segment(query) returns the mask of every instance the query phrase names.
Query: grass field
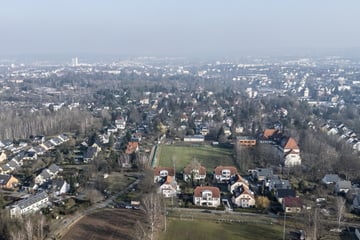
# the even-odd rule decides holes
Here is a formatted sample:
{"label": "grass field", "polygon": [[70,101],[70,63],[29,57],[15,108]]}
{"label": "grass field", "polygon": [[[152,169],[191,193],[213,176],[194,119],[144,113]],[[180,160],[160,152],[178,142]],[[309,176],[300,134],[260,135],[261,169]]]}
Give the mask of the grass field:
{"label": "grass field", "polygon": [[157,166],[172,167],[174,166],[173,160],[174,158],[176,162],[175,166],[177,171],[183,171],[184,167],[190,163],[191,161],[195,159],[202,164],[206,168],[208,173],[212,172],[215,167],[219,165],[234,165],[233,160],[232,153],[232,149],[225,148],[215,147],[208,145],[191,145],[187,146],[171,145],[160,145],[157,154]]}
{"label": "grass field", "polygon": [[159,239],[162,240],[168,239],[177,240],[186,240],[199,239],[216,240],[220,239],[229,240],[248,240],[269,239],[274,240],[278,239],[282,239],[282,227],[279,225],[268,225],[264,224],[262,225],[256,224],[247,223],[249,224],[239,223],[218,223],[210,221],[200,220],[193,221],[189,220],[178,220],[172,219],[168,221],[167,232],[162,234]]}

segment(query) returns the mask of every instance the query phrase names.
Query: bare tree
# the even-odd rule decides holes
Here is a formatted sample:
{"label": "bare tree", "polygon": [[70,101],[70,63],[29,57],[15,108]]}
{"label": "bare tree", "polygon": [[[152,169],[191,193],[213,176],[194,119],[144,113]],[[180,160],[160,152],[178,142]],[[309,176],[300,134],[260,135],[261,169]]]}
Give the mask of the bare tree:
{"label": "bare tree", "polygon": [[33,225],[31,220],[30,219],[30,218],[26,220],[25,225],[25,229],[24,229],[26,232],[27,238],[28,240],[32,240],[33,238]]}
{"label": "bare tree", "polygon": [[143,198],[143,205],[146,215],[148,221],[150,226],[150,232],[149,237],[150,235],[150,240],[153,240],[155,231],[160,228],[162,220],[163,209],[162,209],[164,205],[161,203],[161,199],[160,195],[153,192],[148,194]]}
{"label": "bare tree", "polygon": [[337,197],[336,203],[337,209],[337,218],[338,226],[338,230],[340,230],[341,221],[343,220],[343,216],[345,212],[345,199],[341,197]]}
{"label": "bare tree", "polygon": [[10,232],[10,236],[11,240],[24,240],[26,238],[22,231],[13,231],[15,232]]}

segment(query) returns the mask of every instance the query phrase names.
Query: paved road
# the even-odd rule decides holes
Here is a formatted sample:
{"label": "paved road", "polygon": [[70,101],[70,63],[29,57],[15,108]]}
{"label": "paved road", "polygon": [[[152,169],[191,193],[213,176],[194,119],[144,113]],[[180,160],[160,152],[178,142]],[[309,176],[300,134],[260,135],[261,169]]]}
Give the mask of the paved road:
{"label": "paved road", "polygon": [[48,240],[53,239],[62,239],[57,236],[64,236],[67,231],[71,228],[71,226],[81,219],[83,217],[94,212],[99,209],[104,208],[110,204],[111,203],[117,198],[126,192],[130,189],[131,189],[140,182],[139,178],[136,180],[121,191],[115,194],[103,201],[94,204],[85,210],[81,212],[79,212],[72,216],[68,216],[64,218],[57,220],[51,226],[51,231],[50,236],[52,237],[47,238]]}

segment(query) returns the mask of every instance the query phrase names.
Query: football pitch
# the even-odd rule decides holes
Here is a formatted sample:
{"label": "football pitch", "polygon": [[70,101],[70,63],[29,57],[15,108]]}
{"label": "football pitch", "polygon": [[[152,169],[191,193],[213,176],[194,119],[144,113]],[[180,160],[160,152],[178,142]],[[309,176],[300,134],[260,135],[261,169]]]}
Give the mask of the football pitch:
{"label": "football pitch", "polygon": [[218,147],[207,145],[194,144],[192,145],[160,145],[156,155],[157,162],[156,166],[171,167],[175,167],[177,172],[183,171],[184,167],[194,160],[198,161],[202,166],[206,167],[208,173],[213,172],[214,168],[219,165],[234,165],[232,153],[233,150],[230,148],[226,148]]}

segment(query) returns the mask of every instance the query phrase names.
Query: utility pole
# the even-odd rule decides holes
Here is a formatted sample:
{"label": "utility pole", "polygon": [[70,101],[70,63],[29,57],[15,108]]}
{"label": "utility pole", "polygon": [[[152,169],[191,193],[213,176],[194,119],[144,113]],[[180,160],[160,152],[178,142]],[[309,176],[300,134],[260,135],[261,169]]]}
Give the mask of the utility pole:
{"label": "utility pole", "polygon": [[286,207],[284,213],[284,217],[283,232],[283,240],[285,240],[286,234]]}
{"label": "utility pole", "polygon": [[315,207],[314,222],[314,238],[312,239],[316,240],[317,238],[317,207]]}

